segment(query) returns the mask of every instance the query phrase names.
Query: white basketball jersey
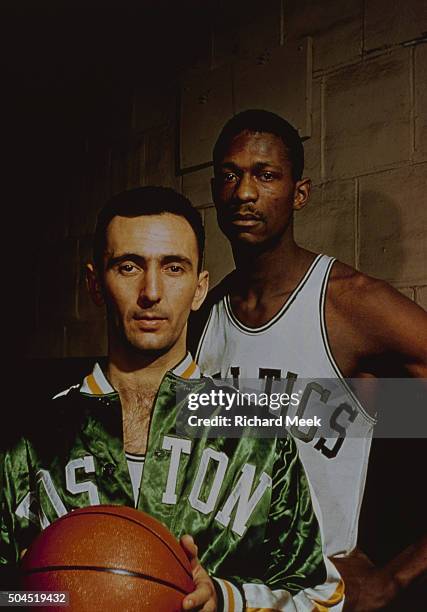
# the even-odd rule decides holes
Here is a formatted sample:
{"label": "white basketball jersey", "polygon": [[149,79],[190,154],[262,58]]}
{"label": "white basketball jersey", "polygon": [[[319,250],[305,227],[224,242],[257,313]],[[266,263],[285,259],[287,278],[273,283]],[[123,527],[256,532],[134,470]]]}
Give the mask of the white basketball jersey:
{"label": "white basketball jersey", "polygon": [[[196,359],[202,371],[208,375],[233,379],[236,385],[240,379],[264,379],[268,377],[286,379],[294,386],[289,389],[304,394],[304,388],[314,401],[308,403],[304,417],[317,414],[317,408],[321,405],[329,431],[339,432],[339,437],[330,437],[325,431],[299,430],[296,426],[290,430],[296,439],[301,459],[307,474],[313,495],[313,502],[318,515],[327,556],[347,554],[356,546],[358,521],[365,483],[370,447],[375,420],[365,412],[343,379],[329,347],[324,317],[326,287],[334,259],[320,254],[278,313],[267,323],[257,328],[250,328],[238,321],[232,311],[228,294],[213,306],[199,344]],[[302,379],[320,381],[317,385]],[[322,396],[326,386],[329,390]]]}

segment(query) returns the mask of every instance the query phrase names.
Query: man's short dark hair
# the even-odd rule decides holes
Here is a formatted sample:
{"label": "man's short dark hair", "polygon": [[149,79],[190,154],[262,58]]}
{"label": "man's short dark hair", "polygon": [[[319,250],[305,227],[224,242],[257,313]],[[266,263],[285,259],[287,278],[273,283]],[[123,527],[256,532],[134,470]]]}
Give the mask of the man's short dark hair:
{"label": "man's short dark hair", "polygon": [[217,140],[213,150],[213,160],[215,170],[221,162],[228,147],[234,137],[244,131],[248,131],[252,133],[260,132],[264,132],[273,134],[281,138],[284,144],[291,164],[292,172],[292,177],[295,182],[301,179],[304,167],[304,151],[302,142],[297,130],[287,121],[278,115],[265,110],[252,109],[241,112],[230,119],[223,128]]}
{"label": "man's short dark hair", "polygon": [[112,197],[101,210],[98,215],[94,239],[93,252],[95,266],[100,274],[103,270],[103,260],[106,244],[106,232],[109,224],[115,216],[130,217],[157,215],[169,213],[182,217],[187,220],[194,232],[197,242],[199,259],[198,260],[198,271],[201,271],[205,239],[205,234],[201,216],[199,212],[186,197],[170,188],[154,186],[146,186],[122,192]]}

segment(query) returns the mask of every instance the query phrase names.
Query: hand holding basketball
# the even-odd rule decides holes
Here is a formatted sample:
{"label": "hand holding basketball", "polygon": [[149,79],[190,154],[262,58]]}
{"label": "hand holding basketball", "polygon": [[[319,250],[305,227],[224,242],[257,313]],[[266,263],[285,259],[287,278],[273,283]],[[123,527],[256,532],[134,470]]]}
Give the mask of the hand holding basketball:
{"label": "hand holding basketball", "polygon": [[197,609],[203,612],[217,612],[217,600],[216,591],[213,583],[207,572],[200,563],[197,556],[198,550],[191,535],[184,535],[180,541],[181,545],[184,549],[190,561],[192,571],[193,581],[196,587],[195,591],[187,595],[183,601],[183,610],[192,610]]}
{"label": "hand holding basketball", "polygon": [[[55,591],[68,591],[70,596],[70,612],[118,612],[131,612],[136,609],[148,612],[180,612],[185,595],[193,591],[192,568],[184,551],[175,538],[163,524],[149,515],[131,508],[116,506],[93,506],[72,511],[54,522],[35,539],[22,560],[22,587],[26,590]],[[54,612],[56,608],[50,607],[48,612]]]}

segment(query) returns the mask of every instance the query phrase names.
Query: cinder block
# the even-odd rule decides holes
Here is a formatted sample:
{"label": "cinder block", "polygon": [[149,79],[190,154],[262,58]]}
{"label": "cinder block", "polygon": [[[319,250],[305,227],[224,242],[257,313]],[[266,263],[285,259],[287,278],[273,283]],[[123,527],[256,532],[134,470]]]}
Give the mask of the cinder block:
{"label": "cinder block", "polygon": [[314,70],[323,70],[355,60],[361,54],[362,32],[362,2],[358,0],[330,0],[322,2],[315,0],[287,0],[284,4],[284,16],[285,34],[287,40],[297,40],[304,36],[311,36],[313,40],[313,64]]}
{"label": "cinder block", "polygon": [[39,302],[38,306],[39,318],[42,322],[55,320],[60,321],[77,317],[78,260],[77,240],[69,239],[62,243],[45,247],[40,253],[38,257],[39,291]]}
{"label": "cinder block", "polygon": [[400,293],[408,298],[413,301],[415,298],[415,292],[413,287],[396,287],[396,288]]}
{"label": "cinder block", "polygon": [[281,47],[277,47],[268,52],[263,59],[247,59],[236,61],[233,70],[235,109],[236,113],[249,108],[262,108],[275,112],[284,117],[294,125],[299,131],[301,136],[311,136],[312,56],[311,39],[307,38],[300,42],[291,42]]}
{"label": "cinder block", "polygon": [[180,149],[181,168],[187,168],[200,165],[211,161],[212,148],[223,125],[233,115],[232,96],[232,79],[230,66],[225,66],[210,71],[190,73],[183,79],[181,91]]}
{"label": "cinder block", "polygon": [[231,248],[229,242],[218,227],[215,207],[204,209],[204,223],[206,234],[206,243],[204,264],[210,275],[210,288],[214,286],[227,274],[235,268]]}
{"label": "cinder block", "polygon": [[311,178],[313,184],[318,184],[321,180],[321,94],[321,78],[313,80],[312,91],[312,103],[311,126],[311,136],[304,141],[304,151],[305,163],[304,176]]}
{"label": "cinder block", "polygon": [[245,0],[235,0],[231,2],[224,0],[219,0],[213,19],[213,33],[214,61],[216,66],[230,59],[234,55],[255,58],[259,56],[268,49],[281,44],[282,0],[265,0],[261,11],[258,3]]}
{"label": "cinder block", "polygon": [[416,287],[416,300],[417,304],[421,306],[423,309],[427,311],[427,286]]}
{"label": "cinder block", "polygon": [[340,178],[367,173],[408,160],[410,156],[410,110],[409,53],[408,49],[398,49],[392,53],[346,68],[326,79],[325,106],[326,133],[325,138],[325,164],[326,178]]}
{"label": "cinder block", "polygon": [[417,46],[415,50],[415,159],[420,161],[427,159],[427,44]]}
{"label": "cinder block", "polygon": [[29,339],[26,355],[25,356],[30,359],[43,358],[62,358],[65,354],[65,329],[63,323],[51,321],[42,325],[35,330]]}
{"label": "cinder block", "polygon": [[295,236],[297,243],[306,248],[315,252],[321,252],[336,257],[341,261],[350,265],[355,265],[355,223],[356,185],[354,180],[332,182],[313,189],[312,197],[306,207],[295,214],[294,219]]}
{"label": "cinder block", "polygon": [[409,41],[419,37],[427,31],[427,5],[425,0],[405,0],[405,2],[401,2],[397,0],[369,0],[365,5],[365,47],[367,50],[378,49],[387,46]]}
{"label": "cinder block", "polygon": [[330,0],[322,2],[318,0],[286,0],[284,3],[284,18],[285,34],[288,39],[300,38],[302,36],[311,35],[315,35],[320,32],[330,30],[335,26],[351,21],[359,16],[361,9],[361,0]]}
{"label": "cinder block", "polygon": [[353,18],[341,22],[313,36],[313,69],[316,71],[324,70],[347,63],[356,61],[361,56],[362,50],[362,16],[360,12]]}
{"label": "cinder block", "polygon": [[364,272],[403,286],[427,284],[427,208],[425,187],[427,176],[427,163],[416,165],[360,178],[360,268]]}
{"label": "cinder block", "polygon": [[145,135],[145,154],[144,177],[144,184],[151,185],[158,185],[179,189],[179,180],[176,174],[176,153],[175,126],[171,123],[164,125],[147,131]]}
{"label": "cinder block", "polygon": [[211,179],[213,176],[213,171],[212,166],[201,170],[183,175],[183,192],[186,197],[189,198],[193,205],[197,207],[207,206],[208,205],[212,206],[211,183]]}
{"label": "cinder block", "polygon": [[73,322],[67,323],[65,330],[65,339],[66,343],[65,352],[65,357],[84,357],[105,356],[107,353],[107,328],[105,319],[97,319],[99,320],[88,322]]}

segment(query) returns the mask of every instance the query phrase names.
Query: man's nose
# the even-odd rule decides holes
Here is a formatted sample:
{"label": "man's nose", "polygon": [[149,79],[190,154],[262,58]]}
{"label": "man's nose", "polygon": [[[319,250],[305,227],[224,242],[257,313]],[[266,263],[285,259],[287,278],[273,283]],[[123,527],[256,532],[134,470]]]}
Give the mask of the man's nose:
{"label": "man's nose", "polygon": [[241,178],[236,189],[235,194],[236,199],[245,202],[256,201],[258,197],[258,191],[255,179],[248,173],[244,173]]}
{"label": "man's nose", "polygon": [[145,272],[140,289],[138,301],[139,305],[143,305],[156,303],[160,301],[162,293],[162,283],[161,270],[149,268]]}

